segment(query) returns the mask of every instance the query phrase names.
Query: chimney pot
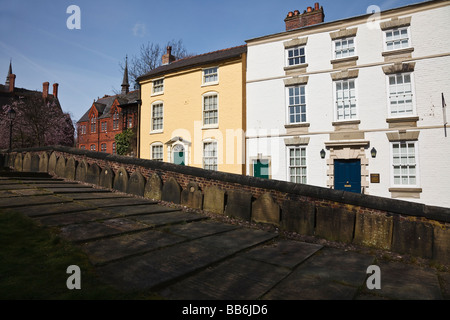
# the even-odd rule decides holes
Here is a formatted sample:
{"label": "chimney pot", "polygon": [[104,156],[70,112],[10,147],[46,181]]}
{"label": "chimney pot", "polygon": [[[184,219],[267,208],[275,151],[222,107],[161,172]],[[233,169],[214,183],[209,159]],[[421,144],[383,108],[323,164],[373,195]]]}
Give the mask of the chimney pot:
{"label": "chimney pot", "polygon": [[176,58],[171,54],[172,48],[173,47],[169,46],[167,48],[167,52],[166,54],[162,56],[162,64],[164,65],[169,64],[176,60]]}
{"label": "chimney pot", "polygon": [[324,22],[324,18],[325,16],[324,12],[323,7],[319,7],[319,2],[315,2],[314,7],[309,6],[306,11],[305,9],[302,14],[297,10],[294,11],[293,15],[291,15],[291,11],[288,15],[284,20],[286,25],[286,31],[292,30],[309,26],[315,25]]}
{"label": "chimney pot", "polygon": [[48,96],[49,82],[44,82],[43,85],[43,97],[45,100]]}
{"label": "chimney pot", "polygon": [[8,88],[10,93],[14,92],[15,82],[16,75],[14,74],[10,74],[9,77],[9,88]]}
{"label": "chimney pot", "polygon": [[53,94],[54,98],[56,98],[57,100],[58,96],[58,88],[59,84],[58,83],[54,83],[53,86]]}
{"label": "chimney pot", "polygon": [[294,13],[292,11],[288,13],[288,17],[292,17]]}

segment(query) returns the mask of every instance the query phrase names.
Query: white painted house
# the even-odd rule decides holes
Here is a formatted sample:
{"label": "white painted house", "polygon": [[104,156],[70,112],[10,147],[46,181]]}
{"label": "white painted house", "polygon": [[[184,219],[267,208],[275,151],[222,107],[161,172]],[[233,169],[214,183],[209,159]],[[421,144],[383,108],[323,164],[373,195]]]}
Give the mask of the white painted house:
{"label": "white painted house", "polygon": [[286,18],[286,31],[248,40],[247,91],[247,132],[246,136],[247,170],[249,175],[286,181],[290,181],[384,197],[415,201],[432,205],[450,207],[450,127],[446,133],[443,97],[450,101],[450,1],[425,1],[424,2],[373,14],[368,14],[332,22],[324,22],[324,9],[317,4],[303,12],[290,12]]}

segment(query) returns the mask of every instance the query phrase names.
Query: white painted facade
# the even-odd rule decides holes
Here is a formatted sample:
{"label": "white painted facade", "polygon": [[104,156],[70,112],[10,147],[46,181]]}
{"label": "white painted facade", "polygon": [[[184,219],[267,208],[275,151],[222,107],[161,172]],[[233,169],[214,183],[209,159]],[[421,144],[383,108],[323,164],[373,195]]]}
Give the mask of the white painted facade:
{"label": "white painted facade", "polygon": [[[450,207],[450,127],[445,138],[442,94],[450,102],[450,29],[448,25],[450,14],[450,1],[431,1],[387,11],[376,17],[368,15],[330,22],[248,40],[247,85],[247,133],[246,138],[247,174],[258,176],[254,164],[258,159],[269,166],[268,171],[264,168],[261,174],[277,180],[291,181],[290,160],[295,164],[296,154],[290,159],[290,147],[304,152],[297,161],[305,171],[307,184],[338,189],[335,180],[337,161],[347,163],[354,158],[361,167],[361,192],[372,195],[419,202],[431,205]],[[390,92],[394,87],[388,82],[399,75],[412,89],[412,111],[402,115],[390,113]],[[336,90],[338,81],[352,81],[355,87],[356,115],[348,120],[337,119]],[[306,121],[290,123],[289,102],[289,88],[304,86],[306,107]],[[340,39],[354,38],[355,55],[346,62],[334,61],[334,43]],[[404,28],[407,30],[408,45],[404,49],[389,51],[386,47],[386,32]],[[306,64],[286,70],[288,51],[294,43],[304,43]],[[396,157],[396,150],[410,151],[409,158]],[[408,110],[409,102],[399,106]],[[372,158],[371,151],[376,148],[376,156]],[[321,150],[325,151],[325,157],[321,158]],[[375,24],[369,23],[378,18]]]}

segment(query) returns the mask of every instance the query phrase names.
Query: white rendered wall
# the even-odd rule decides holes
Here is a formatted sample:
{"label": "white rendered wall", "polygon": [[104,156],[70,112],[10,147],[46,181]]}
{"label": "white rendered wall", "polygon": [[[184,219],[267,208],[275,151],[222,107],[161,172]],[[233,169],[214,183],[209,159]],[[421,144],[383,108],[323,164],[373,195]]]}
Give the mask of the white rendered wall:
{"label": "white rendered wall", "polygon": [[[391,143],[387,137],[387,132],[398,132],[397,128],[389,128],[388,87],[387,77],[382,68],[393,63],[386,62],[384,57],[383,32],[364,23],[341,26],[334,30],[325,30],[315,33],[292,35],[282,34],[263,43],[248,41],[247,81],[247,172],[251,172],[251,160],[259,155],[271,158],[271,178],[278,180],[289,181],[287,149],[284,140],[296,136],[310,138],[307,147],[307,176],[308,184],[327,187],[327,161],[330,152],[325,147],[336,127],[331,123],[335,122],[332,72],[336,72],[330,62],[333,58],[331,32],[344,28],[358,28],[355,40],[358,59],[357,66],[350,68],[359,70],[356,82],[359,127],[369,144],[365,151],[368,162],[367,171],[380,174],[380,183],[369,183],[367,194],[391,198],[393,194],[388,190],[393,187],[391,179]],[[448,7],[405,14],[398,17],[412,17],[410,29],[413,50],[412,57],[404,63],[414,62],[413,83],[414,87],[415,115],[419,117],[416,128],[408,128],[408,131],[420,131],[418,142],[419,187],[422,191],[417,198],[398,198],[433,205],[450,207],[450,131],[444,136],[441,92],[450,102],[450,29],[448,25],[450,11]],[[285,51],[283,42],[297,38],[309,37],[306,47],[306,56],[308,82],[306,88],[308,133],[292,136],[286,135],[287,113],[286,91],[284,81],[292,77],[285,74]],[[376,158],[370,157],[370,151],[374,146],[378,152]],[[325,159],[319,158],[322,148],[328,151]]]}

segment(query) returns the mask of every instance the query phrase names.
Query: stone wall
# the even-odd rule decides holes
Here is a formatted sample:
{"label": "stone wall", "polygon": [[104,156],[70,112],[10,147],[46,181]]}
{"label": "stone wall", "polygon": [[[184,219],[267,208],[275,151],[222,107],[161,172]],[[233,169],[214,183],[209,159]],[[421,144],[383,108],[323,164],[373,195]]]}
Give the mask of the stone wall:
{"label": "stone wall", "polygon": [[4,165],[19,171],[47,172],[57,176],[89,183],[158,200],[171,202],[193,208],[255,222],[273,224],[286,231],[311,236],[401,253],[437,261],[439,263],[450,264],[450,208],[434,207],[416,203],[344,192],[330,189],[273,180],[268,180],[171,164],[64,147],[46,147],[19,150],[9,153],[4,152],[0,158]]}

